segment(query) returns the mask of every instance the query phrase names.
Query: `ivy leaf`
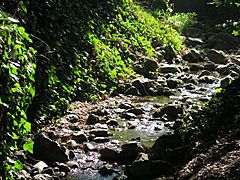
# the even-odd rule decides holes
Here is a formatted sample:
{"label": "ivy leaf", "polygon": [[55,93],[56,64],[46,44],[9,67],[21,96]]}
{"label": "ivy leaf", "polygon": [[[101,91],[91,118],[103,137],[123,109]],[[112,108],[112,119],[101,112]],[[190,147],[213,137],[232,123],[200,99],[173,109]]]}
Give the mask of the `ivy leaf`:
{"label": "ivy leaf", "polygon": [[19,171],[23,169],[23,164],[18,160],[14,163],[14,167],[18,170],[19,170]]}
{"label": "ivy leaf", "polygon": [[23,146],[23,149],[26,151],[31,152],[29,153],[33,154],[33,148],[34,142],[31,140],[27,141]]}

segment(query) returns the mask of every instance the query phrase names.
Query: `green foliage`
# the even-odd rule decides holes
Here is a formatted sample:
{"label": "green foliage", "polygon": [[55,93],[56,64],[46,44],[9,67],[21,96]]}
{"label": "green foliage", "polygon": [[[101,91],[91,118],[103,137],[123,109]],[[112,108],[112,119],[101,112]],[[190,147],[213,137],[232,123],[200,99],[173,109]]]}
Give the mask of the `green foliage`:
{"label": "green foliage", "polygon": [[[16,24],[18,21],[12,18],[5,13],[0,12],[0,20],[2,23],[0,26],[0,87],[0,124],[1,139],[0,150],[1,156],[0,155],[1,167],[5,167],[6,170],[5,175],[10,175],[7,172],[13,169],[21,169],[21,163],[12,159],[11,160],[13,151],[18,150],[17,143],[23,140],[31,130],[31,124],[27,120],[26,112],[29,105],[35,95],[34,78],[35,70],[36,66],[34,62],[34,55],[36,52],[33,48],[28,46],[27,44],[32,42],[24,28]],[[11,167],[10,163],[14,163],[14,167]],[[6,155],[9,155],[8,159],[6,159]]]}
{"label": "green foliage", "polygon": [[185,31],[188,27],[190,27],[196,23],[197,21],[197,14],[195,13],[175,13],[175,14],[168,16],[167,17],[167,24],[169,24],[180,33]]}

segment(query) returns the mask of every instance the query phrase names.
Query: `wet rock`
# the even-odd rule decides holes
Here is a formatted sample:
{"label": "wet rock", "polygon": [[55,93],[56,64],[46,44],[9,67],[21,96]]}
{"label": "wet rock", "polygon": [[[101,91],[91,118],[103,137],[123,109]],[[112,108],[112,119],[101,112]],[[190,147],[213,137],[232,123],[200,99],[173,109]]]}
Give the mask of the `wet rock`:
{"label": "wet rock", "polygon": [[234,80],[231,76],[228,76],[224,78],[220,81],[220,86],[221,88],[225,88],[228,84]]}
{"label": "wet rock", "polygon": [[34,170],[36,169],[38,172],[39,173],[40,173],[45,169],[43,168],[48,168],[48,166],[45,162],[41,161],[40,161],[33,166]]}
{"label": "wet rock", "polygon": [[71,168],[79,168],[79,166],[78,162],[74,161],[70,161],[66,162],[66,164],[69,168],[73,169]]}
{"label": "wet rock", "polygon": [[219,74],[224,75],[228,74],[229,70],[229,69],[228,65],[218,65],[216,69],[216,70]]}
{"label": "wet rock", "polygon": [[66,117],[67,120],[72,123],[75,123],[80,121],[80,118],[75,114],[68,114]]}
{"label": "wet rock", "polygon": [[86,152],[90,151],[94,151],[95,149],[94,145],[93,145],[90,143],[85,143],[83,147],[84,151]]}
{"label": "wet rock", "polygon": [[120,115],[120,116],[125,119],[129,119],[127,120],[131,119],[136,118],[136,115],[132,113],[126,112],[125,112]]}
{"label": "wet rock", "polygon": [[183,113],[183,110],[181,105],[179,104],[169,104],[167,105],[166,105],[163,107],[159,109],[155,112],[153,113],[153,117],[161,117],[165,114],[171,117],[172,117],[176,118],[178,115]]}
{"label": "wet rock", "polygon": [[232,63],[237,64],[239,67],[240,65],[240,55],[236,55],[232,58],[231,59]]}
{"label": "wet rock", "polygon": [[87,135],[82,132],[76,132],[78,133],[73,133],[73,135],[72,139],[78,143],[80,144],[84,142],[87,142],[88,140],[87,136],[85,136]]}
{"label": "wet rock", "polygon": [[167,46],[163,49],[165,50],[164,57],[166,61],[170,64],[174,63],[173,62],[173,59],[177,57],[176,53],[172,47],[171,46]]}
{"label": "wet rock", "polygon": [[204,45],[204,41],[200,38],[188,37],[186,40],[186,44],[190,46]]}
{"label": "wet rock", "polygon": [[171,79],[168,79],[167,81],[167,85],[170,89],[174,89],[178,87],[179,85],[183,84],[182,80],[178,79],[173,79],[175,78]]}
{"label": "wet rock", "polygon": [[199,64],[191,64],[189,65],[190,71],[199,71],[203,69],[203,66]]}
{"label": "wet rock", "polygon": [[209,37],[209,39],[207,41],[207,45],[209,48],[213,48],[221,50],[227,50],[236,48],[239,44],[239,40],[235,37],[234,37],[227,33],[221,33],[223,32],[212,35],[214,36]]}
{"label": "wet rock", "polygon": [[226,64],[227,62],[227,60],[223,52],[222,51],[218,51],[213,49],[206,51],[206,54],[209,60],[217,64]]}
{"label": "wet rock", "polygon": [[193,90],[197,88],[197,86],[196,85],[192,83],[189,83],[184,86],[185,88],[185,89],[189,90]]}
{"label": "wet rock", "polygon": [[174,65],[162,65],[160,69],[160,72],[163,73],[177,73],[181,72],[180,68],[178,66]]}
{"label": "wet rock", "polygon": [[144,62],[144,67],[147,71],[148,72],[155,72],[158,68],[158,63],[155,61],[151,59],[145,59]]}
{"label": "wet rock", "polygon": [[216,82],[216,78],[213,76],[203,76],[199,78],[199,82],[204,83],[209,83],[210,84],[214,82],[215,80]]}
{"label": "wet rock", "polygon": [[185,157],[189,149],[189,146],[184,146],[183,140],[182,140],[181,136],[180,136],[176,134],[171,134],[173,135],[164,135],[158,138],[155,142],[151,149],[150,155],[150,159],[155,160],[162,160],[172,164],[177,164],[183,160],[184,160]]}
{"label": "wet rock", "polygon": [[112,149],[106,148],[100,150],[101,159],[108,162],[117,162],[119,159],[119,153],[116,151]]}
{"label": "wet rock", "polygon": [[104,129],[108,130],[108,128],[107,124],[98,123],[94,125],[94,129]]}
{"label": "wet rock", "polygon": [[74,152],[71,150],[69,150],[69,157],[70,159],[74,159],[76,157]]}
{"label": "wet rock", "polygon": [[53,177],[47,174],[38,174],[33,176],[33,180],[53,180]]}
{"label": "wet rock", "polygon": [[185,32],[186,36],[188,37],[192,37],[196,38],[201,37],[204,32],[202,29],[196,28],[187,28]]}
{"label": "wet rock", "polygon": [[67,164],[63,163],[60,163],[59,166],[58,166],[60,171],[62,171],[66,173],[70,172],[70,169]]}
{"label": "wet rock", "polygon": [[97,143],[102,143],[109,142],[110,141],[109,137],[96,137],[92,140]]}
{"label": "wet rock", "polygon": [[199,75],[198,77],[201,78],[199,77],[211,75],[211,72],[207,70],[203,70]]}
{"label": "wet rock", "polygon": [[52,175],[50,176],[54,175],[54,171],[53,168],[49,167],[44,169],[43,169],[42,173],[45,174]]}
{"label": "wet rock", "polygon": [[106,125],[113,126],[118,126],[119,124],[119,122],[118,121],[114,119],[111,119],[106,122],[108,124]]}
{"label": "wet rock", "polygon": [[93,114],[89,114],[88,118],[86,122],[88,125],[93,125],[100,122],[100,121],[99,117]]}
{"label": "wet rock", "polygon": [[110,134],[107,129],[93,129],[89,131],[89,134],[92,134],[96,136],[94,137],[108,137]]}
{"label": "wet rock", "polygon": [[133,142],[131,143],[130,143],[122,145],[121,149],[123,150],[119,153],[119,159],[120,163],[126,164],[130,164],[131,163],[137,158],[139,153],[144,152],[144,148],[138,143]]}
{"label": "wet rock", "polygon": [[136,87],[140,93],[140,94],[145,95],[147,95],[148,94],[147,89],[148,91],[150,84],[151,86],[151,82],[155,82],[146,78],[137,78],[132,81],[132,86]]}
{"label": "wet rock", "polygon": [[96,115],[99,116],[104,116],[108,115],[108,112],[104,109],[98,109],[91,112],[91,113]]}
{"label": "wet rock", "polygon": [[201,53],[195,49],[191,49],[190,52],[189,52],[184,55],[183,56],[182,58],[186,61],[193,63],[196,62],[200,62],[204,60],[204,59]]}
{"label": "wet rock", "polygon": [[125,172],[129,177],[129,178],[136,179],[146,179],[150,178],[151,180],[154,176],[155,177],[162,175],[166,175],[169,172],[172,167],[169,163],[159,160],[153,161],[148,159],[148,155],[143,153],[141,153],[138,158],[139,159],[135,160],[129,167],[128,166]]}
{"label": "wet rock", "polygon": [[121,103],[119,106],[120,109],[129,109],[134,107],[129,103]]}
{"label": "wet rock", "polygon": [[69,149],[73,149],[77,147],[79,145],[75,142],[77,141],[71,140],[69,140],[69,142],[68,140],[66,144]]}
{"label": "wet rock", "polygon": [[126,112],[131,113],[132,113],[136,115],[140,115],[145,113],[144,112],[141,108],[134,108],[130,109]]}
{"label": "wet rock", "polygon": [[211,71],[214,71],[217,67],[217,65],[213,62],[206,62],[208,63],[204,65],[204,69]]}
{"label": "wet rock", "polygon": [[106,165],[105,165],[99,169],[99,173],[103,176],[108,176],[113,174],[114,170],[112,165],[108,164]]}
{"label": "wet rock", "polygon": [[39,135],[32,141],[34,141],[33,150],[33,156],[38,159],[42,160],[46,162],[54,162],[56,161],[61,162],[65,162],[69,160],[69,158],[67,154],[63,151],[58,143],[48,138],[44,135]]}

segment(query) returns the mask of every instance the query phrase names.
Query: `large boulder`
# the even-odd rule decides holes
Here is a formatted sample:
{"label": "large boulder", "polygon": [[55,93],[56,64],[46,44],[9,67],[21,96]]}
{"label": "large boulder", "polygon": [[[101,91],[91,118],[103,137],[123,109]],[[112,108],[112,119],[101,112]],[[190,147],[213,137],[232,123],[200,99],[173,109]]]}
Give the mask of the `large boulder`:
{"label": "large boulder", "polygon": [[139,153],[144,152],[144,148],[138,143],[132,142],[130,143],[129,143],[122,145],[122,149],[119,155],[119,162],[123,164],[130,164],[138,157]]}
{"label": "large boulder", "polygon": [[235,48],[239,45],[239,40],[235,37],[234,37],[228,33],[221,33],[223,32],[219,33],[213,35],[208,38],[207,43],[207,44],[209,48],[213,48],[221,50],[227,50]]}
{"label": "large boulder", "polygon": [[54,141],[42,134],[38,136],[32,141],[34,141],[33,150],[33,156],[37,159],[42,160],[45,162],[53,163],[54,162],[65,162],[69,160],[69,158],[65,151],[62,149],[58,143]]}
{"label": "large boulder", "polygon": [[217,64],[226,64],[227,62],[227,60],[224,54],[224,52],[215,50],[213,49],[206,51],[207,56],[209,60]]}
{"label": "large boulder", "polygon": [[150,155],[150,159],[155,160],[162,160],[172,164],[175,165],[181,162],[185,157],[189,149],[189,146],[185,146],[183,140],[180,135],[174,134],[170,134],[172,135],[164,135],[158,138],[155,142],[151,149]]}
{"label": "large boulder", "polygon": [[128,167],[127,168],[125,172],[128,176],[129,178],[136,179],[147,179],[152,178],[163,175],[167,174],[171,169],[172,167],[169,163],[159,160],[149,160],[148,155],[143,153],[141,153],[137,159]]}

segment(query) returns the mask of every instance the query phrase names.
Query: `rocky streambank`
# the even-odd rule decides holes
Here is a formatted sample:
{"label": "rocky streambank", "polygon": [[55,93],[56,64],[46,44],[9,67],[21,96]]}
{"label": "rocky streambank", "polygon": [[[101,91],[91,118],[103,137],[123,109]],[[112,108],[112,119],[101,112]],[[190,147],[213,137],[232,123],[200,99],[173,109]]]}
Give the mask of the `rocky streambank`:
{"label": "rocky streambank", "polygon": [[[27,158],[23,173],[19,177],[38,180],[43,179],[78,179],[82,180],[93,179],[155,179],[159,177],[170,179],[175,179],[177,170],[192,157],[195,151],[192,145],[186,142],[179,133],[179,129],[183,123],[183,118],[193,111],[200,110],[205,103],[209,100],[217,87],[224,88],[238,77],[240,72],[240,58],[239,39],[226,32],[211,31],[204,29],[204,25],[200,23],[191,28],[187,29],[184,37],[188,47],[183,54],[176,54],[170,46],[154,48],[158,58],[154,59],[142,56],[138,56],[134,69],[140,75],[123,86],[119,85],[117,91],[113,92],[112,96],[96,103],[74,102],[69,108],[68,113],[55,124],[44,128],[41,132],[34,137],[34,153]],[[183,167],[183,174],[187,174]],[[183,179],[189,177],[182,175]]]}

